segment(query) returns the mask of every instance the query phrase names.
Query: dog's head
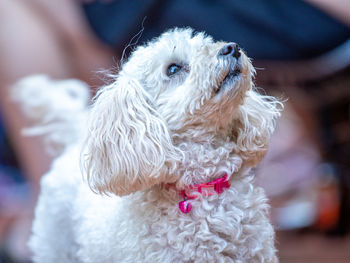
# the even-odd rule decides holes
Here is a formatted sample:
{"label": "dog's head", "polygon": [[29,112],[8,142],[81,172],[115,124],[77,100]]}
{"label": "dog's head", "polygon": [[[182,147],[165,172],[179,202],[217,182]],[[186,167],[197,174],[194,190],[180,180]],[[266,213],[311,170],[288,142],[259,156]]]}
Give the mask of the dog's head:
{"label": "dog's head", "polygon": [[216,42],[203,33],[194,34],[191,29],[175,29],[167,32],[148,44],[137,48],[123,66],[114,83],[100,90],[92,107],[85,156],[85,164],[89,184],[94,191],[124,195],[147,188],[157,183],[175,181],[170,176],[183,157],[182,152],[174,142],[174,137],[188,140],[203,141],[210,137],[218,137],[234,142],[236,146],[233,154],[240,155],[247,165],[254,166],[265,154],[268,140],[274,128],[274,120],[279,115],[278,102],[271,97],[260,95],[253,88],[253,78],[255,71],[246,55],[235,43]]}

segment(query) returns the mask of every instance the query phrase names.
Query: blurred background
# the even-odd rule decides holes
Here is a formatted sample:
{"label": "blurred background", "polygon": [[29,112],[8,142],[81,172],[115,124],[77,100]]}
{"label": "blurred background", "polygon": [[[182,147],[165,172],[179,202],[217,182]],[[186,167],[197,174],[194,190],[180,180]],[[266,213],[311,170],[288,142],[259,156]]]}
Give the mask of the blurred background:
{"label": "blurred background", "polygon": [[346,0],[181,0],[107,0],[103,1],[55,0],[0,0],[0,263],[17,262],[30,262],[30,255],[26,245],[38,193],[40,176],[49,168],[52,157],[46,153],[41,138],[21,137],[21,130],[29,124],[16,105],[8,98],[12,87],[20,78],[33,74],[46,74],[55,79],[77,78],[89,84],[92,93],[105,81],[100,71],[117,69],[124,47],[131,44],[125,51],[127,55],[136,43],[141,44],[157,36],[168,28],[189,26],[199,31],[205,31],[215,39],[236,42],[253,58],[253,63],[257,70],[256,84],[270,94],[286,100],[286,106],[271,143],[268,154],[257,170],[256,183],[264,187],[271,201],[272,221],[277,230],[277,245],[281,262],[330,262],[335,263],[350,262],[350,191],[350,1]]}

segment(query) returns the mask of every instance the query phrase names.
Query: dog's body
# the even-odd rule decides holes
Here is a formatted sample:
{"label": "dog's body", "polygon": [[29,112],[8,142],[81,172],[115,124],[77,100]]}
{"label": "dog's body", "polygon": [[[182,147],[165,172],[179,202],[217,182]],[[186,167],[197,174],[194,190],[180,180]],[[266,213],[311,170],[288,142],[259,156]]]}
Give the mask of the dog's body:
{"label": "dog's body", "polygon": [[[194,35],[190,29],[176,29],[166,33],[146,46],[138,48],[124,66],[113,84],[102,89],[89,113],[87,127],[82,123],[80,132],[88,139],[68,145],[63,154],[54,163],[50,172],[42,178],[42,193],[39,198],[30,244],[35,262],[236,262],[277,262],[273,229],[268,220],[268,207],[265,195],[261,188],[253,186],[250,168],[255,166],[265,154],[268,141],[274,127],[275,118],[279,115],[278,102],[271,97],[261,95],[254,91],[252,83],[253,68],[244,53],[234,43],[213,42],[211,38],[201,33]],[[195,184],[205,183],[220,178],[223,174],[227,175],[232,186],[221,193],[208,194],[196,193],[196,198],[191,199],[192,210],[188,213],[182,213],[178,205],[183,199],[179,192]],[[80,163],[83,167],[83,177],[81,171]],[[108,194],[101,196],[95,192]]]}
{"label": "dog's body", "polygon": [[[59,168],[46,175],[42,183],[44,187],[37,210],[37,217],[33,229],[34,235],[31,240],[31,246],[34,251],[35,262],[167,262],[276,262],[274,246],[274,233],[266,215],[268,209],[263,191],[259,188],[254,188],[252,184],[252,177],[237,176],[232,182],[232,187],[220,195],[192,201],[193,209],[189,214],[182,214],[178,208],[179,196],[168,190],[156,186],[151,189],[136,193],[122,198],[99,196],[95,194],[85,185],[80,182],[80,177],[72,178],[72,167],[67,168],[67,172],[61,168],[68,162],[79,161],[77,157],[78,151],[73,152],[56,161],[55,166]],[[75,172],[79,173],[79,166],[75,165]]]}

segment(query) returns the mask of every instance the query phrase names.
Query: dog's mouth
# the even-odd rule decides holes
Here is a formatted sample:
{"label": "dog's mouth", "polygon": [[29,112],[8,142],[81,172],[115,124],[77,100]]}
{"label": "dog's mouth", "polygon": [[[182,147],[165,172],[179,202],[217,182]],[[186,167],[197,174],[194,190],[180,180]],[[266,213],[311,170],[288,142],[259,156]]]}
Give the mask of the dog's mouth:
{"label": "dog's mouth", "polygon": [[218,86],[215,92],[217,95],[225,86],[232,85],[235,80],[239,77],[241,73],[241,69],[240,64],[239,66],[237,62],[236,65],[228,70],[227,74],[225,76],[221,81]]}

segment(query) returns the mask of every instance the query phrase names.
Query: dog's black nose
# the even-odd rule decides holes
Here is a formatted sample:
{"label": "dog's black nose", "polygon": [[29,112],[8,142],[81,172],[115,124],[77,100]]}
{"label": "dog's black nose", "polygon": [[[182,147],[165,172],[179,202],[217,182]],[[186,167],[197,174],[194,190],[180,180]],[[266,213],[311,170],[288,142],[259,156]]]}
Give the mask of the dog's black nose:
{"label": "dog's black nose", "polygon": [[219,55],[224,56],[232,56],[236,58],[237,60],[241,55],[240,49],[238,45],[239,44],[234,43],[231,43],[227,44],[219,50]]}

